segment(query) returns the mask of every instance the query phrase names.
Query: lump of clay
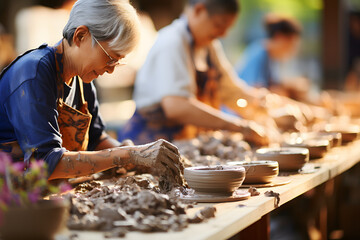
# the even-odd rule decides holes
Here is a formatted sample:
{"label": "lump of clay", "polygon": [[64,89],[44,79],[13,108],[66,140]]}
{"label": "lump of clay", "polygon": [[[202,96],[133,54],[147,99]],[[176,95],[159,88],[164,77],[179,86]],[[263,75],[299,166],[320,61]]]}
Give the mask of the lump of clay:
{"label": "lump of clay", "polygon": [[[155,179],[149,174],[144,176],[136,176],[120,179],[111,186],[100,185],[92,182],[85,184],[79,185],[78,190],[73,194],[68,194],[72,204],[70,212],[71,216],[68,221],[67,225],[69,229],[80,230],[96,230],[107,231],[104,237],[123,236],[129,231],[141,231],[146,232],[175,230],[173,231],[179,231],[186,227],[190,223],[196,221],[190,219],[186,214],[186,209],[191,206],[180,201],[175,197],[170,197],[165,194],[161,194]],[[199,215],[199,219],[195,222],[200,222],[214,215],[215,210],[205,209]]]}
{"label": "lump of clay", "polygon": [[174,141],[174,144],[178,147],[181,154],[191,162],[194,166],[213,165],[217,165],[226,164],[227,161],[239,161],[250,160],[251,156],[251,148],[249,144],[243,140],[242,134],[238,133],[232,133],[224,131],[216,131],[214,132],[210,132],[202,133],[196,138],[189,140]]}

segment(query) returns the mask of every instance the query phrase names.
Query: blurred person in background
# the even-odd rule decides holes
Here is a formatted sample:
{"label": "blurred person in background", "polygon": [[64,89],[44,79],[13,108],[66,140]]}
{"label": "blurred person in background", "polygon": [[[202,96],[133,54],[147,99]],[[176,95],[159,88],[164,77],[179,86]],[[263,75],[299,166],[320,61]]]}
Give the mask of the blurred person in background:
{"label": "blurred person in background", "polygon": [[29,49],[32,49],[37,47],[43,43],[47,43],[53,45],[62,37],[61,33],[69,18],[69,15],[72,7],[76,1],[74,0],[64,0],[60,7],[54,8],[38,5],[28,7],[24,8],[17,12],[15,17],[16,39],[16,49],[19,54],[23,53]]}
{"label": "blurred person in background", "polygon": [[14,60],[0,75],[0,150],[11,153],[14,159],[23,160],[27,166],[31,158],[42,159],[48,164],[49,179],[72,178],[91,174],[119,166],[144,166],[157,171],[163,175],[172,176],[177,182],[182,184],[181,176],[182,166],[177,148],[168,142],[161,140],[141,146],[128,146],[120,147],[121,143],[109,137],[105,131],[105,127],[99,112],[99,105],[93,80],[106,72],[111,74],[114,69],[127,54],[132,51],[139,41],[140,26],[136,11],[127,0],[77,0],[72,9],[69,19],[63,31],[63,38],[54,46],[42,45],[35,49],[29,50]]}
{"label": "blurred person in background", "polygon": [[348,47],[347,56],[347,73],[345,85],[345,90],[350,91],[360,91],[360,12],[350,12],[349,27]]}
{"label": "blurred person in background", "polygon": [[15,59],[16,55],[16,53],[13,44],[13,37],[9,34],[7,34],[3,26],[0,23],[0,73],[4,67],[11,63],[11,61]]}
{"label": "blurred person in background", "polygon": [[[130,138],[138,144],[162,138],[170,140],[192,137],[197,133],[198,128],[215,129],[220,129],[243,133],[245,140],[261,145],[269,142],[269,137],[264,128],[250,120],[256,120],[265,125],[270,125],[272,130],[277,131],[268,109],[277,105],[282,106],[289,104],[298,111],[285,122],[294,125],[302,113],[297,107],[286,99],[277,96],[273,97],[266,89],[252,88],[238,78],[230,63],[225,56],[218,38],[225,36],[237,17],[240,7],[237,0],[189,0],[183,16],[159,31],[157,39],[136,77],[134,95],[137,109],[132,117],[118,135],[119,140]],[[226,105],[245,119],[228,115],[219,110],[220,105]],[[285,115],[291,115],[284,111],[278,111],[274,114],[281,119]],[[189,131],[190,126],[196,126],[195,131]],[[270,98],[277,99],[270,103]]]}
{"label": "blurred person in background", "polygon": [[269,13],[264,18],[264,26],[267,37],[264,39],[258,40],[250,44],[245,50],[243,55],[236,68],[239,77],[245,81],[250,85],[256,87],[263,87],[267,88],[272,92],[298,100],[306,100],[310,85],[308,79],[301,77],[294,77],[291,79],[282,79],[279,69],[283,63],[285,63],[293,58],[297,54],[301,38],[302,27],[296,19],[279,14]]}
{"label": "blurred person in background", "polygon": [[257,96],[263,96],[260,90],[247,88],[233,81],[233,73],[223,54],[220,44],[216,39],[225,35],[230,26],[232,26],[237,16],[239,8],[238,1],[234,0],[190,0],[183,16],[158,32],[158,37],[136,77],[134,93],[134,98],[137,108],[133,116],[119,134],[119,139],[131,139],[136,143],[142,143],[160,138],[164,138],[169,140],[186,135],[185,125],[189,124],[210,129],[222,129],[243,132],[246,139],[257,143],[266,144],[268,140],[263,129],[257,124],[226,115],[216,109],[221,102],[225,102],[237,108],[236,101],[242,96],[255,103]]}

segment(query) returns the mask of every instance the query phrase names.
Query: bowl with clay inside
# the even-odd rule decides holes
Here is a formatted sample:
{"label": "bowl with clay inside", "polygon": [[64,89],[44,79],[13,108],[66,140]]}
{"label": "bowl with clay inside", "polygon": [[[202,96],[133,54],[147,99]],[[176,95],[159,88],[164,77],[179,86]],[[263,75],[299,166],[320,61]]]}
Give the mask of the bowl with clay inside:
{"label": "bowl with clay inside", "polygon": [[246,174],[245,179],[243,183],[245,184],[270,183],[277,175],[278,177],[279,169],[279,165],[277,161],[251,161],[247,162],[243,161],[235,161],[233,162],[228,162],[227,164],[231,166],[241,166],[245,168]]}
{"label": "bowl with clay inside", "polygon": [[279,165],[279,171],[296,171],[302,168],[309,160],[309,151],[307,148],[291,147],[277,147],[275,148],[262,148],[257,150],[255,154],[256,159],[258,160],[277,161]]}
{"label": "bowl with clay inside", "polygon": [[185,168],[184,173],[185,179],[190,187],[199,193],[231,193],[238,189],[244,181],[245,177],[245,168],[241,166],[232,166],[221,165],[217,166],[202,166]]}
{"label": "bowl with clay inside", "polygon": [[341,134],[343,143],[347,143],[355,140],[359,138],[360,134],[360,127],[359,125],[351,124],[326,124],[323,131],[328,132],[339,133]]}

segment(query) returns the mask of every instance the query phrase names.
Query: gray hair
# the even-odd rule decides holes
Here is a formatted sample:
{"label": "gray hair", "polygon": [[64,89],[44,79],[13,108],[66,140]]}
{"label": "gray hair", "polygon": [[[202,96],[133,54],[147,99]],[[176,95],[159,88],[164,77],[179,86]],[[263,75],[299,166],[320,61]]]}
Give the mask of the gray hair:
{"label": "gray hair", "polygon": [[[140,23],[135,9],[131,5],[128,0],[77,0],[70,13],[69,19],[63,31],[63,37],[71,44],[74,33],[77,27],[83,25],[87,26],[92,36],[100,41],[109,41],[109,47],[114,51],[121,55],[126,55],[136,46],[139,40],[140,30]],[[96,43],[93,39],[93,45]]]}

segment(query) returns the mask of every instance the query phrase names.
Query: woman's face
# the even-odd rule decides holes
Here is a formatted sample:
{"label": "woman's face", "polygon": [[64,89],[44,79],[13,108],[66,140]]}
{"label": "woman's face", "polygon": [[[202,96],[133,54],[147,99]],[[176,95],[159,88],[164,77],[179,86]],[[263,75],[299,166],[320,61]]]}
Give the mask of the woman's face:
{"label": "woman's face", "polygon": [[[107,42],[103,41],[95,42],[94,47],[92,44],[92,39],[90,34],[86,34],[82,40],[80,45],[78,49],[79,53],[79,62],[73,64],[79,65],[75,68],[77,69],[77,73],[85,83],[89,83],[100,75],[104,74],[105,72],[110,73],[114,72],[115,65],[108,65],[109,61],[113,59],[118,60],[122,59],[124,56],[120,56],[110,49]],[[100,43],[104,50],[99,45]],[[105,50],[107,53],[106,55]]]}
{"label": "woman's face", "polygon": [[223,14],[214,14],[210,15],[205,7],[200,9],[194,13],[194,17],[188,21],[193,21],[192,27],[193,25],[192,33],[194,37],[195,43],[198,46],[205,46],[211,43],[215,39],[219,38],[224,37],[229,29],[234,23],[238,14],[231,14],[227,13]]}
{"label": "woman's face", "polygon": [[274,37],[274,42],[276,43],[277,49],[277,58],[280,60],[285,60],[290,58],[297,54],[300,44],[300,37],[297,35],[289,35],[279,34]]}

